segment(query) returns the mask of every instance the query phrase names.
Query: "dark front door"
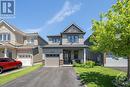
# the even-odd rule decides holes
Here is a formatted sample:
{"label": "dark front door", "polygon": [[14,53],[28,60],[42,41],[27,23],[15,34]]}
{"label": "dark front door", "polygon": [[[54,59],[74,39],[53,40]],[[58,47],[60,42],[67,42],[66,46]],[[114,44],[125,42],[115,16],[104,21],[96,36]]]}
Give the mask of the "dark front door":
{"label": "dark front door", "polygon": [[65,50],[63,52],[64,64],[71,64],[72,63],[71,56],[71,51]]}

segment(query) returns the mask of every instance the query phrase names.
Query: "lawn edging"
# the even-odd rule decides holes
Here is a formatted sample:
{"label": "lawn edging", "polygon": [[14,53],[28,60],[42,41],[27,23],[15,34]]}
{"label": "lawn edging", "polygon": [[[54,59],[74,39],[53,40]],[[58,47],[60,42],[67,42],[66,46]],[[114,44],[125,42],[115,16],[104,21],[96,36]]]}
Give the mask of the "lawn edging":
{"label": "lawn edging", "polygon": [[38,64],[31,66],[17,72],[16,72],[2,76],[0,76],[0,86],[1,86],[9,82],[21,77],[30,73],[38,69],[44,65],[41,64]]}

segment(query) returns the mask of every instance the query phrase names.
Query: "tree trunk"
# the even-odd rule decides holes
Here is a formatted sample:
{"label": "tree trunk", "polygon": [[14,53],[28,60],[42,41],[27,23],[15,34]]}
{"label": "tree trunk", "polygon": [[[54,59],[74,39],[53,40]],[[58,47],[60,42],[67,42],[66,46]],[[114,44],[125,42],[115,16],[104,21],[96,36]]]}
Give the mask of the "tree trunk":
{"label": "tree trunk", "polygon": [[103,55],[103,67],[106,63],[106,52],[104,52]]}
{"label": "tree trunk", "polygon": [[128,80],[130,80],[130,56],[128,56],[128,64],[127,68],[128,66],[127,73]]}

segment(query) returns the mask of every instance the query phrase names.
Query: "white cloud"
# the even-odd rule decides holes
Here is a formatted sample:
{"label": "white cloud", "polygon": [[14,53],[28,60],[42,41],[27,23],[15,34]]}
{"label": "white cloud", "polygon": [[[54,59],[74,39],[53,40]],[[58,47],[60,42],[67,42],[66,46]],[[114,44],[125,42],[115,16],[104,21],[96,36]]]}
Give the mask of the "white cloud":
{"label": "white cloud", "polygon": [[56,14],[55,15],[55,16],[46,23],[51,24],[53,24],[54,23],[63,21],[66,17],[71,15],[80,10],[81,4],[73,4],[75,5],[72,4],[68,1],[66,1],[64,5],[60,11]]}
{"label": "white cloud", "polygon": [[57,23],[62,22],[65,18],[70,16],[76,12],[80,10],[81,6],[81,2],[80,4],[73,4],[68,1],[66,1],[63,6],[61,10],[54,15],[51,19],[46,22],[45,23],[44,25],[39,28],[35,29],[27,29],[27,32],[39,32],[51,25],[55,23]]}

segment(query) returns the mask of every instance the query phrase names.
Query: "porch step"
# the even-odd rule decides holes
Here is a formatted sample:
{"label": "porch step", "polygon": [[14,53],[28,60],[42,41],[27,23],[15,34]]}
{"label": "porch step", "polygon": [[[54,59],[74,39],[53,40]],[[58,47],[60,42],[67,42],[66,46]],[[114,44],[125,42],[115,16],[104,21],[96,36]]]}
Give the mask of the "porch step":
{"label": "porch step", "polygon": [[69,64],[67,65],[61,65],[64,67],[72,67],[74,65]]}

